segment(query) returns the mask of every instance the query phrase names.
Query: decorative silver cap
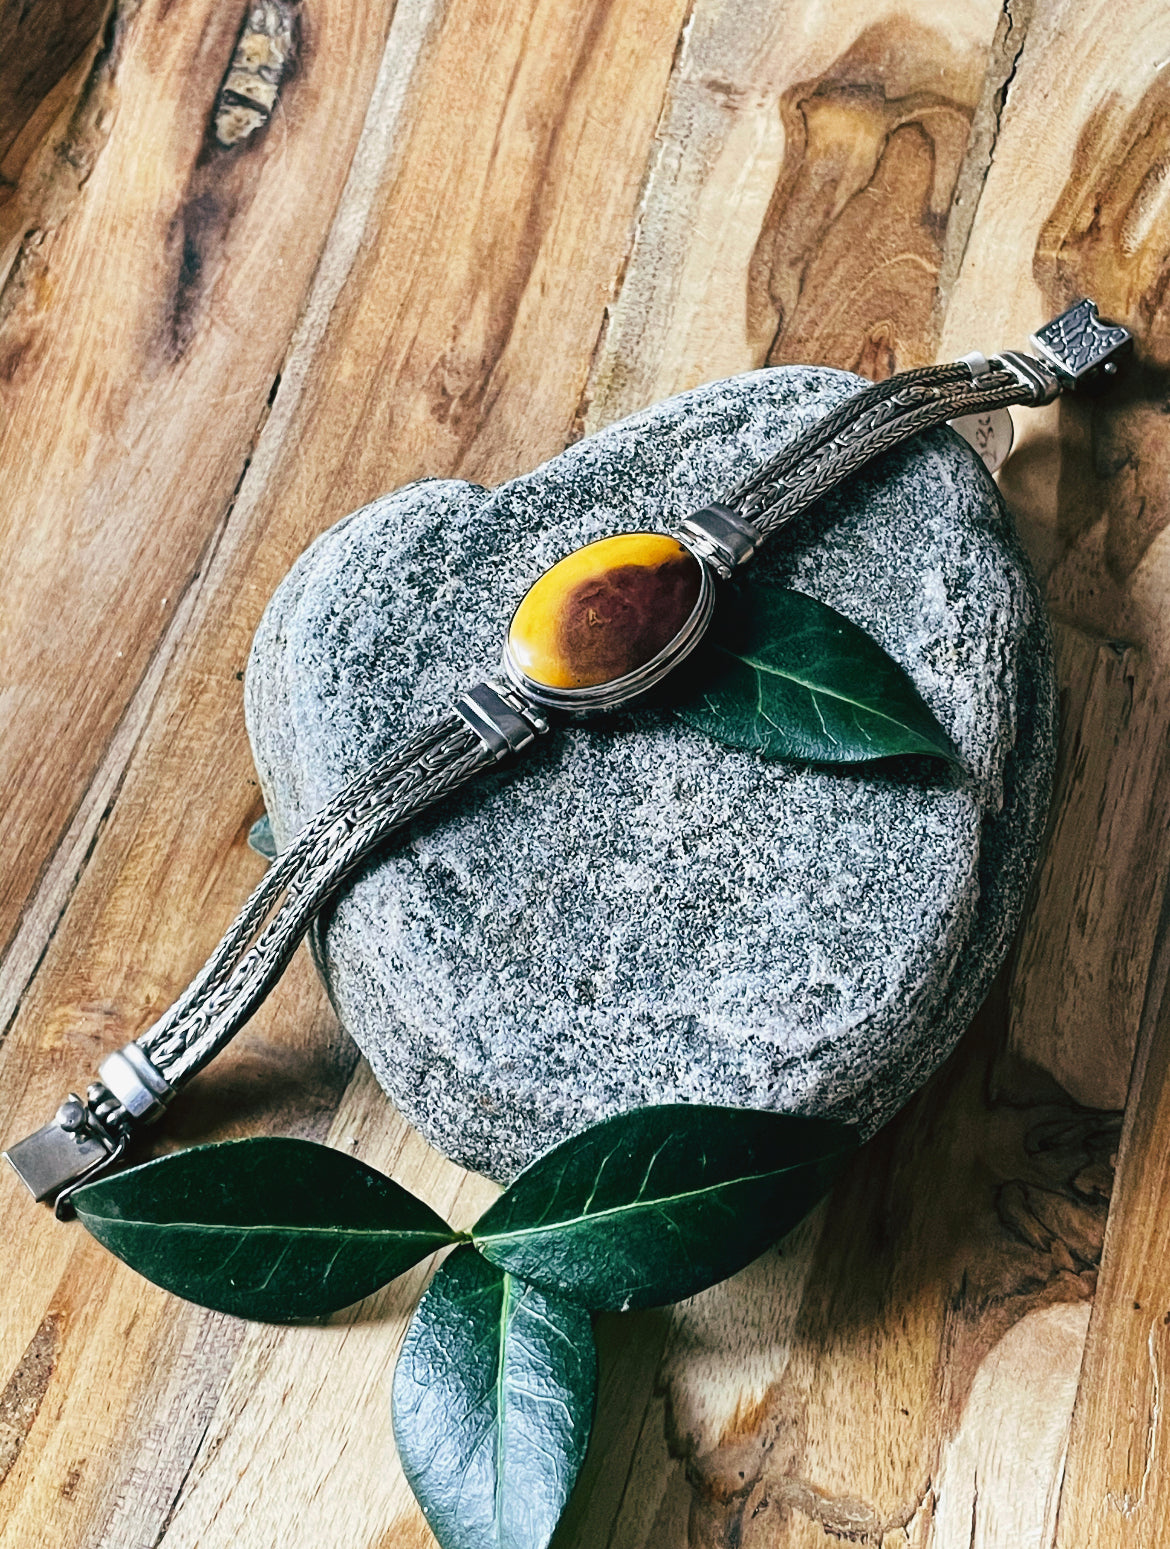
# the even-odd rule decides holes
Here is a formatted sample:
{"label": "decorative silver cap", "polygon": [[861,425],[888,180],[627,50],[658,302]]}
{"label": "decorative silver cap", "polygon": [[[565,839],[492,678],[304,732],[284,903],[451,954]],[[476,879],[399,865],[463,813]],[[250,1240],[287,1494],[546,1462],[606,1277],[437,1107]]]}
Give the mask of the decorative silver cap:
{"label": "decorative silver cap", "polygon": [[498,760],[523,749],[548,730],[548,723],[532,706],[493,682],[483,682],[472,687],[455,701],[454,709],[481,739]]}
{"label": "decorative silver cap", "polygon": [[735,569],[752,557],[764,537],[759,530],[735,511],[725,505],[713,504],[689,514],[673,534],[724,579],[729,579]]}
{"label": "decorative silver cap", "polygon": [[131,1120],[147,1123],[160,1116],[174,1094],[174,1090],[138,1044],[131,1042],[105,1059],[98,1067],[98,1078],[118,1101]]}

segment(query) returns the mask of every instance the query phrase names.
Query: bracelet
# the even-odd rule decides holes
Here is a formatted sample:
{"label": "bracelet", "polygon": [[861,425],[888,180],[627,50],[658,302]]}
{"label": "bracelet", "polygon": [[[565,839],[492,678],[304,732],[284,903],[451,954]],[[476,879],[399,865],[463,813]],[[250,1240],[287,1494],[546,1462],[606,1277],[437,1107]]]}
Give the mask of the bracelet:
{"label": "bracelet", "polygon": [[1035,354],[1009,351],[987,358],[974,352],[951,364],[908,370],[854,394],[723,496],[665,532],[628,532],[597,540],[560,559],[531,586],[513,614],[505,640],[501,676],[476,683],[454,700],[450,712],[363,772],[309,820],[272,864],[203,968],[177,1001],[144,1034],[103,1060],[84,1098],[72,1092],[47,1124],[3,1153],[37,1200],[56,1200],[58,1215],[67,1212],[69,1192],[120,1158],[138,1127],[158,1119],[183,1084],[220,1052],[268,994],[316,916],[372,851],[413,818],[500,760],[517,754],[549,731],[548,711],[573,718],[629,705],[659,684],[696,649],[711,622],[718,588],[775,532],[877,457],[923,431],[969,416],[990,414],[1014,404],[1037,406],[1116,373],[1119,359],[1133,342],[1126,328],[1101,322],[1092,300],[1078,302],[1031,337]]}

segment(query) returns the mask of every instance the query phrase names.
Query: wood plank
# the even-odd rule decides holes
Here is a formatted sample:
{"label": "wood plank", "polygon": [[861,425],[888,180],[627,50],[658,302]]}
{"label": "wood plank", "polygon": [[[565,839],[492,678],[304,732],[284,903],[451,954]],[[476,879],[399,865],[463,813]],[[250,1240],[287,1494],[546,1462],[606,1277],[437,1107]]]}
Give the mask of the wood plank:
{"label": "wood plank", "polygon": [[[0,793],[10,852],[0,877],[0,949],[9,943],[182,599],[215,539],[259,427],[352,157],[394,0],[357,7],[327,0],[303,18],[294,0],[277,0],[301,31],[299,65],[287,71],[268,125],[230,146],[215,138],[215,105],[247,8],[201,0],[174,9],[162,0],[116,0],[75,101],[66,105],[20,168],[20,181],[5,204],[11,237],[0,295],[0,462],[6,473],[0,527],[5,555],[0,623]],[[52,876],[40,912],[59,915],[71,880]],[[36,945],[27,939],[16,955],[27,973]],[[8,1025],[19,974],[0,1023]]]}
{"label": "wood plank", "polygon": [[[625,256],[649,143],[684,12],[641,0],[616,4],[403,3],[396,14],[366,133],[271,413],[154,697],[83,872],[0,1054],[14,1129],[40,1121],[65,1084],[164,1006],[202,959],[258,869],[242,842],[258,805],[240,710],[239,673],[262,605],[295,555],[329,522],[384,489],[430,471],[492,478],[529,466],[570,438],[604,309]],[[207,1506],[219,1528],[251,1493],[281,1507],[248,1523],[251,1542],[284,1542],[287,1521],[305,1521],[306,1542],[328,1542],[346,1501],[372,1530],[389,1506],[365,1481],[388,1472],[383,1424],[367,1434],[346,1402],[286,1407],[284,1374],[296,1367],[317,1394],[338,1351],[328,1330],[308,1349],[300,1330],[245,1339],[233,1384],[219,1400],[232,1352],[219,1326],[143,1286],[74,1233],[61,1231],[9,1194],[7,1244],[19,1243],[27,1290],[0,1330],[8,1371],[31,1346],[47,1309],[63,1309],[57,1365],[5,1486],[4,1549],[50,1535],[54,1542],[116,1545],[182,1538]],[[175,1112],[170,1144],[245,1127],[318,1128],[346,1068],[302,961],[242,1037]],[[373,1406],[383,1405],[405,1299],[345,1340]],[[385,1099],[361,1087],[341,1123],[367,1112],[372,1134],[400,1134]],[[329,1492],[318,1494],[310,1457],[338,1459]],[[408,1150],[399,1176],[424,1189],[429,1165]],[[243,1486],[221,1459],[264,1455]],[[396,1519],[421,1522],[398,1478]],[[60,1489],[80,1453],[89,1461],[66,1499]],[[475,95],[465,92],[468,58],[484,61]]]}
{"label": "wood plank", "polygon": [[[611,1544],[813,1545],[829,1534],[889,1544],[1049,1544],[1109,1193],[1110,1161],[1150,958],[1164,857],[1165,671],[1147,631],[1127,645],[1138,609],[1106,578],[1113,611],[1078,605],[1094,591],[1063,547],[1085,529],[1083,513],[1150,489],[1138,453],[1151,435],[1139,385],[1135,403],[1093,410],[1146,426],[1113,434],[1135,457],[1085,468],[1088,431],[1073,411],[1034,424],[1009,489],[1068,626],[1060,635],[1066,718],[1056,833],[1011,988],[990,1004],[957,1059],[872,1148],[835,1195],[809,1268],[807,1243],[759,1274],[758,1298],[721,1287],[676,1314],[655,1414],[649,1415]],[[925,252],[882,231],[879,199],[851,283],[828,219],[813,227],[803,260],[799,169],[776,182],[793,200],[770,215],[787,268],[767,294],[790,297],[774,347],[739,326],[741,295],[762,294],[742,256],[760,254],[758,186],[784,148],[757,135],[755,165],[733,122],[736,110],[765,119],[750,77],[722,95],[735,108],[670,107],[636,247],[595,379],[594,415],[694,381],[700,360],[714,358],[722,370],[786,356],[815,357],[821,316],[797,281],[824,271],[857,308],[829,360],[864,363],[879,333],[866,266],[891,251]],[[959,264],[945,234],[932,250],[954,289],[932,337],[913,308],[905,316],[923,354],[1013,341],[1086,289],[1142,333],[1158,324],[1150,306],[1110,285],[1103,254],[1122,247],[1115,226],[1093,234],[1094,265],[1042,292],[1017,255],[1036,254],[1041,276],[1071,156],[1104,92],[1124,84],[1127,106],[1110,106],[1136,162],[1124,185],[1148,193],[1150,215],[1125,277],[1155,272],[1162,208],[1149,189],[1165,151],[1154,112],[1140,104],[1170,46],[1165,20],[1148,7],[1123,46],[1111,40],[1107,11],[1042,6],[1025,39],[1027,10],[1005,12],[1015,38],[996,37],[981,105],[1008,103],[983,144],[984,166],[967,161],[961,179],[978,204]],[[706,294],[683,241],[678,206],[732,258]],[[744,1305],[767,1307],[775,1286],[801,1287],[778,1296],[766,1330],[748,1321],[752,1347],[773,1345],[772,1373],[744,1368]],[[696,1326],[727,1355],[703,1376],[689,1358]],[[684,59],[679,72],[694,97],[727,74]],[[891,195],[891,233],[905,217],[905,182]],[[789,58],[806,42],[795,26],[783,32]],[[1081,189],[1076,211],[1098,210],[1093,186]],[[643,364],[643,339],[671,341]],[[724,147],[736,147],[737,177],[726,175]],[[873,165],[872,138],[848,138]],[[693,48],[704,36],[701,7],[690,30]]]}
{"label": "wood plank", "polygon": [[1049,1071],[1074,1098],[1087,1104],[1119,1109],[1125,1104],[1140,1008],[1151,955],[1163,847],[1156,836],[1157,805],[1166,786],[1166,677],[1146,650],[1121,640],[1104,640],[1065,624],[1056,630],[1067,742],[1047,849],[1036,882],[1036,899],[1022,931],[1011,1013],[1011,1038]]}
{"label": "wood plank", "polygon": [[1020,956],[1025,967],[1012,1014],[1012,1039],[1048,1063],[1074,1097],[1119,1107],[1127,1089],[1170,845],[1165,822],[1170,645],[1165,527],[1170,518],[1161,404],[1170,357],[1170,328],[1159,277],[1170,229],[1165,166],[1170,147],[1163,60],[1170,56],[1170,27],[1160,7],[1136,6],[1119,36],[1108,6],[1050,4],[1038,11],[1024,50],[943,338],[949,349],[967,349],[977,335],[1018,339],[1077,295],[1088,294],[1136,331],[1140,351],[1121,391],[1087,403],[1068,400],[1019,421],[1020,447],[1005,470],[1007,491],[1046,583],[1050,608],[1086,637],[1079,665],[1065,661],[1070,712],[1078,715],[1067,786],[1041,884],[1043,897],[1025,929]]}
{"label": "wood plank", "polygon": [[1170,1500],[1170,1447],[1163,1406],[1170,1347],[1170,1167],[1170,896],[1167,892],[1143,1029],[1120,1151],[1117,1194],[1109,1219],[1102,1276],[1090,1326],[1053,1540],[1058,1549],[1156,1549],[1164,1543]]}
{"label": "wood plank", "polygon": [[672,83],[633,251],[590,382],[590,428],[705,380],[770,363],[797,361],[852,367],[875,376],[934,357],[934,283],[968,224],[967,210],[952,199],[971,179],[964,160],[975,120],[975,153],[986,156],[986,112],[1010,70],[1016,44],[1005,45],[1002,6],[981,1],[946,12],[924,4],[886,3],[825,9],[798,2],[698,0]]}
{"label": "wood plank", "polygon": [[[3,602],[0,629],[6,842],[4,937],[25,917],[5,959],[1,1024],[7,1028],[118,794],[128,760],[190,612],[201,554],[222,522],[277,372],[356,143],[391,9],[324,4],[316,15],[325,36],[310,38],[269,129],[230,149],[208,145],[209,121],[246,7],[188,6],[177,13],[129,3],[112,7],[98,54],[74,78],[76,101],[47,100],[48,129],[33,114],[10,157],[21,152],[20,183],[3,209],[18,237],[0,300],[4,412],[0,460],[5,469]],[[137,1288],[106,1298],[120,1271],[7,1192],[6,1283],[23,1287],[0,1316],[0,1347],[17,1396],[3,1462],[3,1542],[89,1542],[93,1517],[124,1473],[120,1459],[142,1416],[138,1388],[171,1359],[200,1367],[226,1360],[239,1331],[198,1314],[177,1320]],[[4,1139],[25,1131],[110,1048],[164,1003],[170,984],[139,972],[127,939],[108,943],[111,972],[44,1000],[11,1035],[4,1056]],[[284,991],[302,1036],[281,1050],[246,1043],[185,1119],[204,1135],[230,1133],[246,1120],[311,1130],[352,1063],[310,977],[295,974]],[[205,1425],[198,1386],[166,1438],[173,1460]],[[224,839],[231,894],[259,871],[237,830]],[[164,884],[123,911],[149,916]],[[31,1351],[36,1391],[26,1389]],[[212,882],[220,861],[208,848]]]}
{"label": "wood plank", "polygon": [[[1034,254],[1032,272],[1019,278],[1025,307],[1035,315],[1081,288],[1139,332],[1139,362],[1125,393],[1111,404],[1067,405],[1026,446],[1022,469],[1037,514],[1035,550],[1044,561],[1052,605],[1098,642],[1084,666],[1078,773],[1063,837],[1064,898],[1054,877],[1024,950],[1036,965],[1030,980],[1040,992],[1016,1006],[1012,1038],[1045,1045],[1073,1085],[1072,1051],[1081,1050],[1081,1089],[1124,1090],[1134,1043],[1141,1034],[1119,1154],[1117,1181],[1051,1540],[1061,1546],[1152,1546],[1165,1538],[1167,1472],[1159,1390],[1166,1357],[1165,1131],[1167,1032],[1166,833],[1170,562],[1164,428],[1160,421],[1170,338],[1161,280],[1170,214],[1165,167],[1170,145],[1163,64],[1170,55],[1170,25],[1158,7],[1134,7],[1120,33],[1107,6],[1061,7],[1035,31],[1021,71],[1019,117],[1006,129],[987,191],[987,245],[1022,240]],[[1038,99],[1040,83],[1071,109],[1059,124],[1047,121]],[[1026,167],[1040,224],[1009,191]],[[991,285],[978,285],[972,274],[971,305],[995,305]],[[1045,959],[1068,967],[1063,980],[1040,966]],[[973,243],[972,266],[987,256]]]}
{"label": "wood plank", "polygon": [[[303,58],[298,93],[286,100],[274,138],[239,149],[247,170],[218,168],[240,208],[222,232],[213,287],[227,313],[199,320],[173,369],[154,370],[143,354],[161,297],[144,281],[180,261],[151,244],[197,188],[203,131],[244,11],[193,14],[156,30],[157,18],[128,7],[110,14],[116,42],[82,82],[81,109],[63,122],[68,153],[85,150],[84,177],[31,185],[17,191],[43,228],[6,291],[5,345],[29,351],[7,385],[6,518],[21,519],[47,468],[56,482],[39,490],[41,530],[7,533],[4,606],[6,699],[52,707],[46,722],[23,716],[5,734],[5,757],[44,759],[55,719],[69,731],[49,746],[50,790],[23,771],[25,811],[66,825],[76,789],[83,797],[5,966],[7,1024],[113,802],[165,665],[190,613],[189,561],[220,521],[279,364],[357,137],[389,10],[321,9],[327,42]],[[6,1303],[2,1348],[20,1373],[30,1317],[57,1331],[34,1403],[22,1402],[3,1458],[5,1542],[88,1541],[94,1504],[116,1483],[138,1396],[126,1374],[166,1366],[172,1325],[137,1311],[134,1291],[104,1311],[140,1334],[118,1357],[116,1341],[101,1350],[99,1309],[116,1270],[11,1193],[6,1283],[21,1284],[24,1300]],[[319,1105],[353,1064],[309,974],[286,987],[304,1038],[282,1050],[244,1046],[220,1080],[205,1086],[209,1112],[195,1099],[174,1135],[231,1133],[242,1122],[293,1124],[313,1131]],[[136,1028],[167,992],[140,979],[122,1007],[102,984],[91,998],[84,989],[31,1028],[41,1060],[16,1032],[5,1078],[4,1139],[14,1138],[90,1068],[96,1054]],[[200,1362],[226,1358],[239,1331],[195,1313],[174,1351]],[[58,1431],[59,1447],[38,1472],[37,1445],[63,1386],[96,1412]],[[118,721],[107,748],[89,746],[88,696],[106,691]],[[20,849],[19,801],[7,801],[10,880],[41,863]],[[95,659],[85,657],[85,609],[91,627],[140,629]],[[197,1389],[167,1439],[171,1448],[196,1440],[203,1423]],[[233,891],[259,872],[237,832],[226,840]],[[145,498],[141,511],[104,507],[98,485],[119,481]],[[192,473],[223,457],[219,491]],[[171,592],[172,609],[140,607],[152,591]],[[76,1377],[72,1356],[93,1343],[90,1367]],[[250,297],[256,331],[223,325],[243,316]],[[111,573],[115,596],[134,577],[123,607],[109,607]],[[287,290],[268,285],[273,265],[284,266]],[[58,561],[69,544],[79,551],[69,575]],[[98,169],[106,153],[117,163],[103,187]],[[72,443],[60,431],[72,412],[80,416]],[[19,630],[35,626],[38,637],[31,657]],[[105,242],[104,263],[86,258],[92,241]],[[86,506],[89,526],[61,520]],[[98,777],[85,789],[86,768],[101,757]],[[73,1021],[63,1049],[53,1043],[56,1031]],[[133,700],[138,661],[148,664]],[[155,182],[166,165],[173,187]]]}

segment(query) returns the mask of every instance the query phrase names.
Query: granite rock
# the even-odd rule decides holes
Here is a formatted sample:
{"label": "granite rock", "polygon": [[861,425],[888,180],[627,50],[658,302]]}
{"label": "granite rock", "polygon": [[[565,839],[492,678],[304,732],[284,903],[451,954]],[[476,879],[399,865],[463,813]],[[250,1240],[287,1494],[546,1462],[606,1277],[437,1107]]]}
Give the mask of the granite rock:
{"label": "granite rock", "polygon": [[[1049,638],[1041,604],[998,492],[971,450],[944,429],[894,453],[773,539],[753,561],[757,572],[815,595],[865,627],[906,669],[964,756],[969,774],[933,765],[829,770],[775,763],[710,742],[660,707],[564,727],[418,822],[364,871],[313,933],[313,952],[338,1014],[389,1095],[430,1141],[461,1163],[504,1181],[549,1144],[614,1111],[661,1101],[715,1102],[841,1117],[871,1134],[947,1055],[986,992],[1019,917],[1045,820],[1053,762],[1054,700]],[[245,683],[248,729],[278,845],[358,770],[449,704],[454,691],[495,670],[510,613],[533,579],[570,548],[615,531],[660,526],[709,501],[859,385],[847,372],[781,367],[747,374],[684,393],[577,443],[542,467],[490,492],[462,481],[423,480],[340,521],[302,556],[271,601],[256,637]]]}

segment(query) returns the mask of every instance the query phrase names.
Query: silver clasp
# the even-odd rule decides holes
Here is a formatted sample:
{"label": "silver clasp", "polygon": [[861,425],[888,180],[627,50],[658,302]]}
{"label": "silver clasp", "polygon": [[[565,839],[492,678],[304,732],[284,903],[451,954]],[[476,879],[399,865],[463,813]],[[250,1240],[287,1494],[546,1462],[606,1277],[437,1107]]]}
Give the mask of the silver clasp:
{"label": "silver clasp", "polygon": [[59,1214],[71,1190],[117,1161],[126,1147],[133,1123],[149,1123],[162,1113],[175,1091],[135,1041],[108,1056],[99,1067],[99,1080],[88,1088],[85,1100],[73,1093],[60,1105],[53,1120],[2,1153],[37,1201],[57,1199]]}
{"label": "silver clasp", "polygon": [[991,363],[1011,373],[1028,392],[1035,406],[1051,402],[1063,391],[1081,389],[1117,372],[1119,360],[1132,348],[1133,337],[1124,326],[1102,322],[1096,303],[1085,297],[1033,334],[1030,341],[1036,352],[1035,356],[1009,350],[992,357]]}
{"label": "silver clasp", "polygon": [[1125,327],[1101,321],[1095,301],[1085,298],[1076,303],[1031,336],[1030,343],[1056,374],[1064,388],[1080,388],[1102,377],[1116,374],[1119,359],[1132,349],[1133,337]]}
{"label": "silver clasp", "polygon": [[120,1152],[125,1140],[96,1120],[93,1109],[75,1094],[70,1094],[51,1122],[13,1145],[3,1154],[37,1201],[51,1200],[67,1188],[77,1184],[108,1165]]}

